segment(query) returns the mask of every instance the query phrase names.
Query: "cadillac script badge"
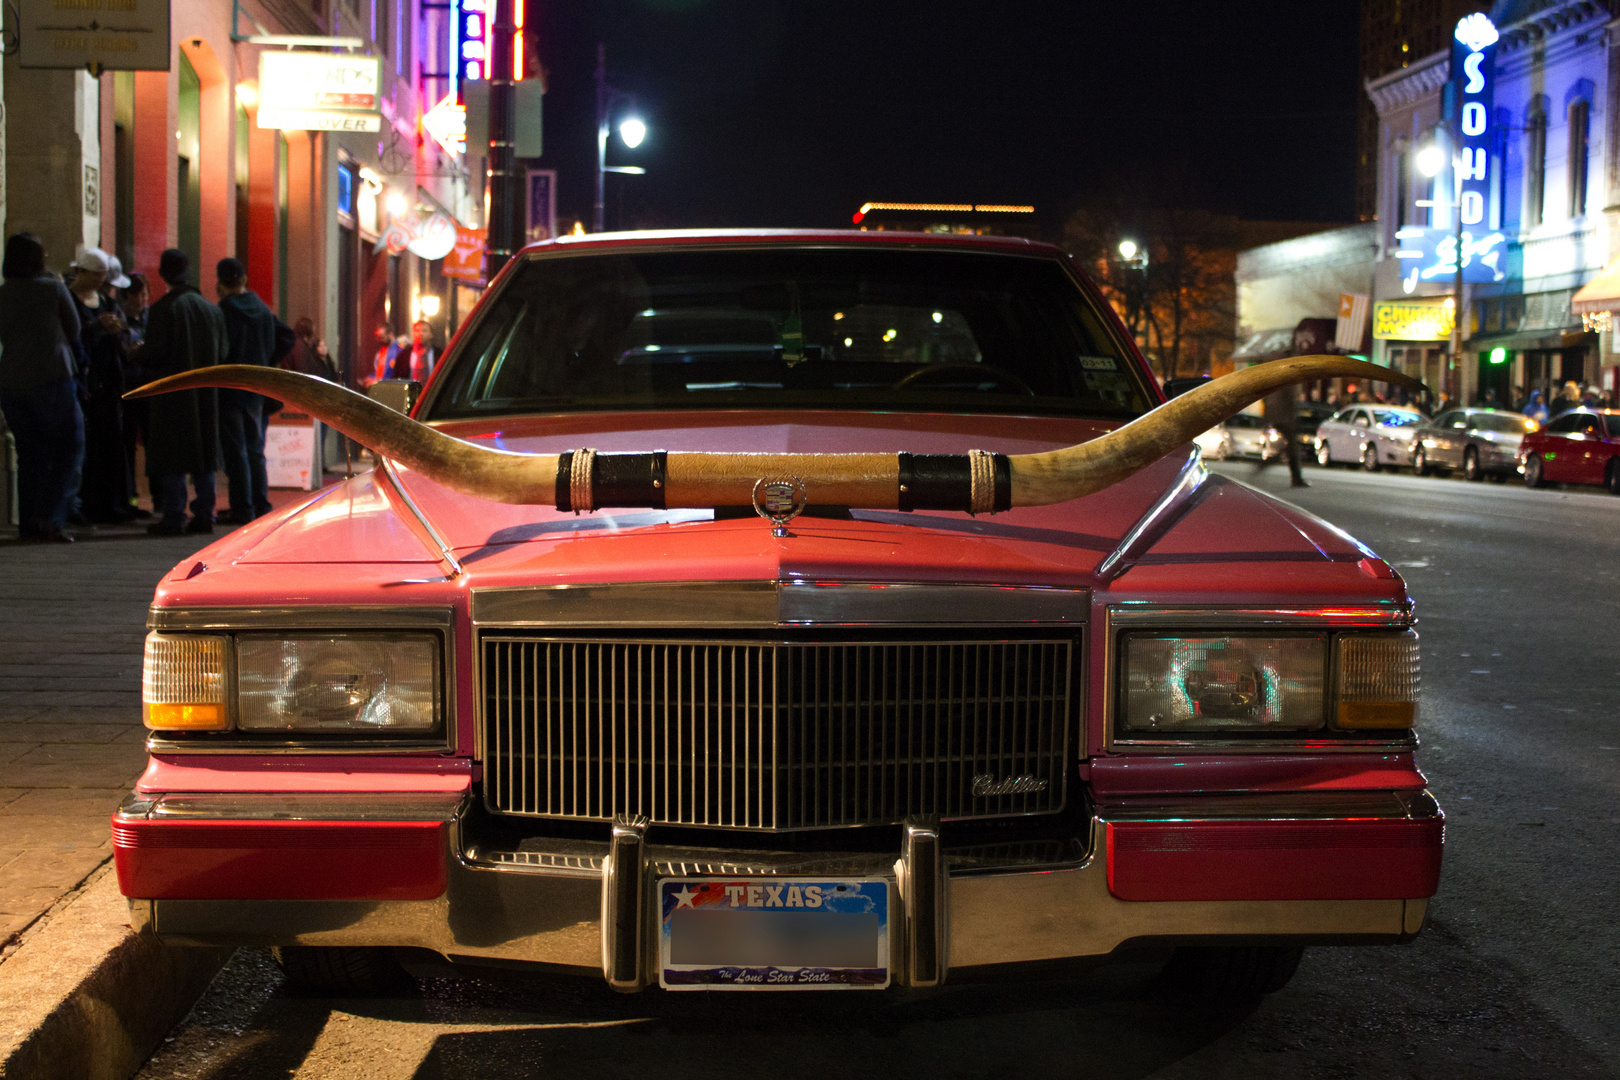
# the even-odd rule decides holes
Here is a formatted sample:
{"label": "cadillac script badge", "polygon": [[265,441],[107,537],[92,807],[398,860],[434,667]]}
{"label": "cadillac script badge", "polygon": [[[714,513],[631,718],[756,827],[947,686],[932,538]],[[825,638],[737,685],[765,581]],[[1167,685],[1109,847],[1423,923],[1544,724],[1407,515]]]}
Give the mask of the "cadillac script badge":
{"label": "cadillac script badge", "polygon": [[1028,794],[1039,792],[1048,787],[1048,780],[1026,774],[1016,775],[1001,779],[991,775],[981,774],[973,777],[972,791],[975,796],[984,797],[1003,795]]}
{"label": "cadillac script badge", "polygon": [[797,477],[777,477],[773,478],[761,478],[754,486],[752,496],[753,506],[759,515],[773,524],[772,535],[778,537],[786,537],[790,535],[787,530],[788,523],[801,514],[807,504],[807,493],[804,483]]}

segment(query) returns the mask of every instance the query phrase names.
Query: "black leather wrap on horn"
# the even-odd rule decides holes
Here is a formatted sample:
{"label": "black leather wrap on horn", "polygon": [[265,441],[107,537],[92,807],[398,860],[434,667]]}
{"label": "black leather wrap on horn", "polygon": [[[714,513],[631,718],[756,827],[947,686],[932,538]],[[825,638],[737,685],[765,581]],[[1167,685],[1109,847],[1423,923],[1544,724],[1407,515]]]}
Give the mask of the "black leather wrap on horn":
{"label": "black leather wrap on horn", "polygon": [[[969,456],[958,454],[913,454],[901,451],[898,455],[899,488],[897,504],[901,511],[926,510],[944,510],[970,512],[972,505],[972,469]],[[993,455],[994,477],[994,513],[1011,507],[1011,469],[1008,457],[999,453]]]}
{"label": "black leather wrap on horn", "polygon": [[562,511],[614,508],[666,508],[666,476],[667,452],[594,454],[591,465],[591,506],[575,506],[571,475],[575,451],[565,451],[559,455],[556,479],[556,508]]}

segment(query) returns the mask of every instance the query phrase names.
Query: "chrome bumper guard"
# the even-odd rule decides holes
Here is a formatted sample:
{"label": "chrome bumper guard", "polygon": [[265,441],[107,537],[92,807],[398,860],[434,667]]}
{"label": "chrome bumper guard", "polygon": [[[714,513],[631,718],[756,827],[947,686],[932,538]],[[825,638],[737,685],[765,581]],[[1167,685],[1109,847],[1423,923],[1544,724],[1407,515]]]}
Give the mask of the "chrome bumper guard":
{"label": "chrome bumper guard", "polygon": [[[899,859],[867,853],[781,853],[681,848],[649,844],[645,819],[618,819],[609,843],[553,841],[544,850],[488,851],[463,846],[459,825],[463,803],[459,797],[439,807],[450,828],[447,890],[433,901],[390,901],[130,899],[133,925],[172,945],[280,945],[421,947],[463,962],[504,961],[601,972],[615,990],[634,992],[654,981],[653,891],[658,877],[684,875],[769,876],[814,874],[889,877],[902,917],[892,962],[894,983],[918,988],[940,985],[949,971],[1102,956],[1131,943],[1388,943],[1411,939],[1423,926],[1428,900],[1305,900],[1123,901],[1109,892],[1104,841],[1108,820],[1140,818],[1144,810],[1092,815],[1087,845],[1072,848],[1075,857],[1056,862],[1039,854],[1004,855],[999,864],[942,847],[937,822],[917,821],[905,825]],[[195,820],[351,820],[363,801],[366,820],[389,820],[386,798],[330,800],[289,796],[131,796],[118,816]],[[1367,792],[1366,811],[1414,810],[1411,797]],[[1337,797],[1335,817],[1347,801]]]}

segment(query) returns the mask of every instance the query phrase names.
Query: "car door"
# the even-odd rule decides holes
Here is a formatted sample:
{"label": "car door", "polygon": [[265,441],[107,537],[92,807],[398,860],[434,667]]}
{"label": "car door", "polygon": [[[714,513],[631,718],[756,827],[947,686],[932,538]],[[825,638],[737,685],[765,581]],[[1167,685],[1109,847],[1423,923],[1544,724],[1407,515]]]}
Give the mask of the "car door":
{"label": "car door", "polygon": [[1574,436],[1580,445],[1575,460],[1577,467],[1576,482],[1592,484],[1602,483],[1604,469],[1607,459],[1603,426],[1598,414],[1582,413]]}
{"label": "car door", "polygon": [[1574,437],[1581,417],[1577,414],[1567,413],[1553,419],[1546,425],[1540,451],[1543,461],[1543,477],[1550,482],[1571,482],[1575,480],[1578,470],[1576,463],[1580,450],[1581,440]]}
{"label": "car door", "polygon": [[1433,443],[1424,447],[1432,464],[1448,468],[1457,468],[1461,463],[1461,450],[1458,445],[1458,437],[1463,422],[1463,413],[1454,410],[1442,414],[1435,419],[1424,434],[1425,440]]}
{"label": "car door", "polygon": [[1317,439],[1319,445],[1325,442],[1328,448],[1331,461],[1346,461],[1346,451],[1349,444],[1348,423],[1352,410],[1347,408],[1340,410],[1321,422],[1318,428]]}

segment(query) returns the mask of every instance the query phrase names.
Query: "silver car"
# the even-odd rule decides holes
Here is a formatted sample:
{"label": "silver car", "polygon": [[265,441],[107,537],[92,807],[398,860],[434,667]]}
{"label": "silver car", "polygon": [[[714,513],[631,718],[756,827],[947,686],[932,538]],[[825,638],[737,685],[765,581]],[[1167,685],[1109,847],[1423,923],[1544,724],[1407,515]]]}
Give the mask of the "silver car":
{"label": "silver car", "polygon": [[1324,467],[1336,463],[1357,463],[1370,472],[1385,466],[1399,467],[1411,464],[1416,433],[1427,419],[1419,410],[1406,407],[1375,404],[1358,404],[1344,408],[1320,425],[1317,432],[1316,461]]}
{"label": "silver car", "polygon": [[1466,479],[1476,482],[1488,475],[1499,481],[1519,472],[1518,451],[1524,435],[1537,429],[1536,421],[1517,413],[1483,408],[1466,408],[1447,411],[1417,430],[1412,462],[1413,471],[1421,476],[1430,472],[1461,469]]}
{"label": "silver car", "polygon": [[1282,453],[1284,439],[1276,429],[1267,424],[1262,416],[1241,412],[1193,439],[1207,457],[1212,459],[1243,458],[1269,460]]}

